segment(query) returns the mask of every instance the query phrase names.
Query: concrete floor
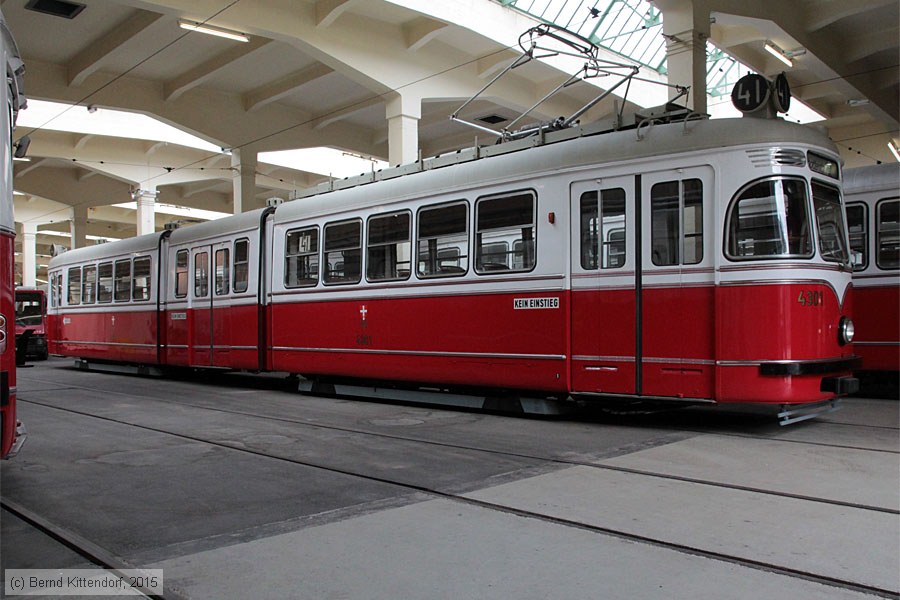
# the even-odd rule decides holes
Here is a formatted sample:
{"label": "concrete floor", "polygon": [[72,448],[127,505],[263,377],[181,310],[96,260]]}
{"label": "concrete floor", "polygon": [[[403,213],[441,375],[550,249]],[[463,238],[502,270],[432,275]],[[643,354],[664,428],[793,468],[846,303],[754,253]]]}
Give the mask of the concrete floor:
{"label": "concrete floor", "polygon": [[[758,411],[692,409],[646,415],[593,415],[577,418],[533,419],[414,406],[309,397],[290,393],[281,378],[232,375],[166,380],[72,370],[70,360],[54,359],[19,372],[19,411],[30,437],[18,458],[1,464],[2,496],[135,566],[164,569],[166,587],[182,598],[419,599],[754,598],[856,598],[900,596],[900,406],[896,400],[847,399],[841,411],[783,429]],[[0,514],[0,568],[87,568],[83,558],[5,511]]]}

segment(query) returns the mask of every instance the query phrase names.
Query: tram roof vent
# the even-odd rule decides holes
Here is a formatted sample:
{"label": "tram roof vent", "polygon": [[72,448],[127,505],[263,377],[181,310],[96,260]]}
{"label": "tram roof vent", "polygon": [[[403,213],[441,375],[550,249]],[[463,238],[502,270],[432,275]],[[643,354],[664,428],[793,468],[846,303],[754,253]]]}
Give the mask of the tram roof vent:
{"label": "tram roof vent", "polygon": [[634,113],[634,123],[637,124],[649,119],[657,120],[663,122],[670,122],[676,119],[683,119],[691,114],[691,109],[672,102],[667,103],[659,106],[646,108]]}

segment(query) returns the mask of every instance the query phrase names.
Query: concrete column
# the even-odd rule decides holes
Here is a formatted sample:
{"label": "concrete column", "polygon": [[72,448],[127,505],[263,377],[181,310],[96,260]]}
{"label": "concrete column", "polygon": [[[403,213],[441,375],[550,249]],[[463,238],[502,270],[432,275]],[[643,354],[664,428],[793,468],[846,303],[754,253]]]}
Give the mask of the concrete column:
{"label": "concrete column", "polygon": [[[654,2],[663,14],[663,34],[666,39],[667,55],[668,83],[691,87],[687,106],[696,112],[703,113],[707,112],[707,70],[706,43],[710,35],[710,12],[708,4],[705,0],[659,0]],[[669,98],[674,97],[678,92],[670,88]]]}
{"label": "concrete column", "polygon": [[155,232],[155,203],[159,193],[154,186],[132,190],[132,196],[137,205],[136,223],[137,235],[139,236]]}
{"label": "concrete column", "polygon": [[72,207],[73,216],[70,223],[71,237],[71,249],[86,247],[87,214],[89,207],[81,205],[76,205]]}
{"label": "concrete column", "polygon": [[36,283],[37,262],[36,259],[36,247],[37,223],[22,223],[22,285],[28,287],[34,287]]}
{"label": "concrete column", "polygon": [[238,214],[252,210],[261,206],[255,199],[256,191],[257,152],[246,148],[232,150],[233,190],[234,205],[233,210],[234,214]]}
{"label": "concrete column", "polygon": [[419,147],[418,132],[418,122],[421,117],[421,100],[418,96],[406,95],[398,95],[387,102],[386,109],[389,130],[388,141],[389,164],[393,166],[415,162],[418,158]]}

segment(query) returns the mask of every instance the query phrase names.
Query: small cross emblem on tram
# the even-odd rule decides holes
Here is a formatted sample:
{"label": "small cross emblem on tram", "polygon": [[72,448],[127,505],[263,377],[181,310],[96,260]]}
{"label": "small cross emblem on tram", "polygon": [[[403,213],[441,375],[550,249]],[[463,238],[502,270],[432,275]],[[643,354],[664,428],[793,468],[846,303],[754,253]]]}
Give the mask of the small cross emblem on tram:
{"label": "small cross emblem on tram", "polygon": [[362,305],[360,311],[359,311],[361,315],[362,320],[365,321],[366,319],[366,315],[368,311],[365,305]]}

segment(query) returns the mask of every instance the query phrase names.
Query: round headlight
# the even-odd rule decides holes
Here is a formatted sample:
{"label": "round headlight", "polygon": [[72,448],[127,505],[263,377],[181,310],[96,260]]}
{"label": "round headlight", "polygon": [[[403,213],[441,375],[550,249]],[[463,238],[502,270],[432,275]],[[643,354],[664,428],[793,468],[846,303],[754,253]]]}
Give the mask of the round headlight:
{"label": "round headlight", "polygon": [[851,319],[847,317],[841,317],[838,330],[838,340],[840,345],[848,344],[852,342],[854,337],[855,331],[854,325]]}

